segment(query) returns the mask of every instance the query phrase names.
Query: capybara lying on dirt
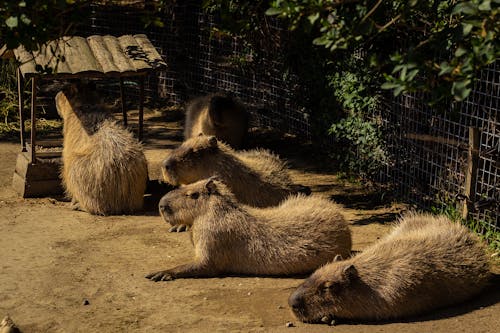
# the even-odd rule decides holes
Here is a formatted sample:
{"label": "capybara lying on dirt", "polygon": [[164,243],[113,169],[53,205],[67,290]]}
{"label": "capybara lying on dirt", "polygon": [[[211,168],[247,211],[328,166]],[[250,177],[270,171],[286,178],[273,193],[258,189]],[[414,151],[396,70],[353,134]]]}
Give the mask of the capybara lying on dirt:
{"label": "capybara lying on dirt", "polygon": [[289,297],[289,304],[298,319],[307,322],[328,322],[335,318],[354,320],[383,320],[413,316],[438,308],[463,301],[476,294],[486,285],[490,275],[489,264],[484,247],[480,240],[465,227],[459,224],[453,223],[444,216],[421,215],[412,213],[404,216],[392,233],[350,259],[331,263],[318,269]]}
{"label": "capybara lying on dirt", "polygon": [[186,141],[179,147],[173,150],[170,155],[162,164],[162,171],[165,181],[173,185],[186,185],[216,175],[229,187],[239,201],[244,204],[256,207],[265,207],[277,205],[290,194],[295,193],[294,186],[289,176],[286,164],[277,156],[266,150],[235,151],[225,144],[219,141],[213,136],[200,135]]}
{"label": "capybara lying on dirt", "polygon": [[186,110],[186,117],[184,135],[186,140],[200,134],[214,136],[229,145],[235,149],[241,148],[248,129],[248,116],[244,106],[234,98],[222,93],[217,93],[197,98],[188,103]]}
{"label": "capybara lying on dirt", "polygon": [[115,121],[112,116],[99,106],[100,101],[96,93],[83,86],[71,85],[56,95],[56,106],[59,114],[64,120],[64,136],[62,181],[67,194],[71,198],[75,208],[83,210],[92,214],[105,215],[120,214],[132,212],[142,209],[144,192],[146,187],[147,175],[147,163],[140,143],[134,138],[132,134]]}
{"label": "capybara lying on dirt", "polygon": [[306,197],[302,195],[292,196],[278,206],[270,208],[253,208],[240,205],[230,190],[221,181],[211,178],[179,188],[165,195],[161,209],[163,218],[172,225],[192,219],[191,235],[195,250],[195,258],[194,262],[167,270],[150,274],[146,277],[155,281],[194,277],[209,277],[228,274],[263,275],[287,275],[308,273],[331,260],[338,254],[346,256],[350,254],[351,246],[351,232],[340,212],[340,207],[330,201],[314,196]]}

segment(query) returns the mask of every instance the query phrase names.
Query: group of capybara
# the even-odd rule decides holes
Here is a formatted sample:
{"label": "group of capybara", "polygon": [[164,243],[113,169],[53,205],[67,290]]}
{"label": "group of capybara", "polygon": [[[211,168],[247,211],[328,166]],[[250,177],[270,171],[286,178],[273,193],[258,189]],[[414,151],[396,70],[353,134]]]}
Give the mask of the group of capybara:
{"label": "group of capybara", "polygon": [[[441,216],[411,213],[401,217],[392,232],[358,254],[351,255],[351,231],[342,214],[342,207],[323,197],[299,193],[289,177],[287,165],[276,155],[264,149],[239,150],[247,139],[248,116],[243,103],[227,95],[213,94],[193,100],[186,108],[185,141],[168,155],[162,164],[163,179],[178,188],[167,193],[159,202],[159,214],[171,226],[171,231],[190,230],[195,255],[191,263],[146,275],[153,281],[235,275],[275,276],[312,274],[290,296],[288,302],[294,314],[301,321],[330,323],[334,320],[383,320],[413,316],[462,301],[476,294],[487,284],[490,274],[489,262],[482,242],[466,228]],[[94,92],[70,86],[56,95],[57,110],[64,120],[64,140],[62,180],[73,207],[94,214],[108,215],[133,212],[141,209],[147,178],[147,165],[141,145],[130,132],[115,121],[99,104]]]}

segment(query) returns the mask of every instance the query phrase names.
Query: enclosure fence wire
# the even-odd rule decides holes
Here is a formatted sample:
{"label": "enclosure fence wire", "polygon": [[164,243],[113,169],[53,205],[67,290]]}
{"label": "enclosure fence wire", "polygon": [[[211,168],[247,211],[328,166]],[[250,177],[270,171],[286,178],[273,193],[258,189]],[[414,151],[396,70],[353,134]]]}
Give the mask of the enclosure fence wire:
{"label": "enclosure fence wire", "polygon": [[[428,106],[425,95],[421,93],[403,94],[397,97],[387,96],[383,98],[379,112],[389,160],[376,180],[393,184],[395,193],[400,197],[422,208],[430,208],[438,203],[457,202],[464,189],[467,160],[469,127],[477,127],[480,131],[479,163],[474,197],[470,198],[473,217],[481,221],[481,228],[499,231],[500,202],[500,126],[499,119],[500,73],[497,62],[482,71],[474,84],[473,91],[466,101],[452,104],[448,110],[437,110]],[[189,98],[209,92],[224,91],[232,93],[248,105],[251,112],[254,126],[276,128],[311,140],[311,129],[307,111],[300,103],[302,96],[298,96],[296,87],[301,81],[292,75],[285,75],[286,69],[278,54],[268,54],[257,64],[245,46],[245,41],[215,34],[216,20],[210,15],[202,13],[197,2],[187,1],[172,6],[163,28],[152,27],[145,29],[136,8],[95,6],[89,28],[82,30],[82,34],[109,34],[114,35],[146,33],[168,64],[168,68],[148,77],[146,90],[151,101],[161,101],[165,104],[177,105],[185,103]],[[271,27],[273,34],[284,34],[278,23]],[[130,81],[128,94],[137,94],[137,87]]]}

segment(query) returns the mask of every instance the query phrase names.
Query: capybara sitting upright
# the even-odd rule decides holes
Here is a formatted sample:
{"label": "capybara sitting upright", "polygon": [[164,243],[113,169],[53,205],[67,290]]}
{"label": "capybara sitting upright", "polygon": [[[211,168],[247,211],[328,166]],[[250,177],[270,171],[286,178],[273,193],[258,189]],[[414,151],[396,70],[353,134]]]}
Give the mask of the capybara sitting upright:
{"label": "capybara sitting upright", "polygon": [[347,260],[334,262],[320,268],[309,277],[289,298],[289,303],[298,319],[307,322],[329,321],[335,318],[354,320],[384,320],[414,316],[434,309],[463,301],[476,294],[486,285],[490,275],[489,264],[484,247],[479,238],[462,225],[453,223],[444,216],[437,217],[427,214],[420,215],[412,213],[405,216],[391,234],[380,240],[359,254]]}
{"label": "capybara sitting upright", "polygon": [[184,135],[186,140],[200,134],[214,136],[229,145],[235,149],[241,148],[248,129],[248,116],[244,106],[234,98],[222,93],[218,93],[196,98],[187,104],[186,111],[186,117]]}
{"label": "capybara sitting upright", "polygon": [[84,86],[71,85],[56,95],[56,106],[59,114],[64,120],[63,166],[62,173],[63,184],[67,194],[72,200],[74,207],[88,212],[92,214],[105,215],[120,214],[132,212],[142,209],[144,192],[146,187],[147,175],[147,164],[141,145],[130,132],[117,123],[99,104],[100,100],[95,92]]}
{"label": "capybara sitting upright", "polygon": [[160,207],[164,219],[171,224],[183,223],[188,219],[192,220],[191,236],[195,251],[195,258],[194,262],[167,270],[150,274],[146,277],[155,281],[194,277],[209,277],[227,274],[262,275],[284,275],[308,273],[331,260],[337,255],[349,256],[351,248],[351,232],[340,212],[340,207],[328,200],[314,196],[307,197],[302,195],[292,196],[277,207],[267,208],[253,208],[240,205],[229,189],[221,181],[211,178],[178,188],[166,194]]}
{"label": "capybara sitting upright", "polygon": [[235,151],[225,144],[219,141],[213,136],[200,135],[187,140],[179,147],[173,150],[168,158],[163,161],[162,170],[165,181],[175,186],[188,184],[217,175],[231,190],[239,201],[244,204],[256,207],[265,207],[277,205],[290,194],[295,193],[295,188],[291,181],[286,164],[277,156],[266,150]]}

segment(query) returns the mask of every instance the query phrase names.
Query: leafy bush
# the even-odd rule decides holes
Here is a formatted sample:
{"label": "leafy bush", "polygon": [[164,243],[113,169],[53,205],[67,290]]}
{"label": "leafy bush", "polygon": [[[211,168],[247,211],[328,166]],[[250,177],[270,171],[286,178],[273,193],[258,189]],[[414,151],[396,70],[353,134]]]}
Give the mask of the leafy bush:
{"label": "leafy bush", "polygon": [[377,125],[374,121],[367,121],[356,115],[351,115],[332,125],[329,132],[338,143],[337,148],[331,153],[335,159],[341,163],[341,167],[345,168],[353,172],[358,172],[361,177],[371,176],[378,171],[387,159],[387,155],[383,148],[383,141]]}
{"label": "leafy bush", "polygon": [[419,90],[431,93],[433,103],[452,95],[457,102],[465,99],[470,93],[473,80],[477,70],[495,61],[499,56],[498,32],[500,28],[498,11],[500,0],[480,0],[452,1],[420,0],[365,1],[339,0],[322,1],[314,0],[273,0],[267,14],[287,18],[290,29],[295,30],[300,29],[310,31],[315,37],[313,43],[324,47],[334,53],[341,51],[362,48],[368,51],[372,65],[384,73],[385,81],[381,88],[392,89],[396,96],[404,91],[412,91]]}
{"label": "leafy bush", "polygon": [[4,124],[8,124],[11,121],[17,120],[17,111],[18,106],[16,77],[15,73],[16,69],[16,66],[13,60],[1,60],[0,65],[0,115],[2,116]]}

